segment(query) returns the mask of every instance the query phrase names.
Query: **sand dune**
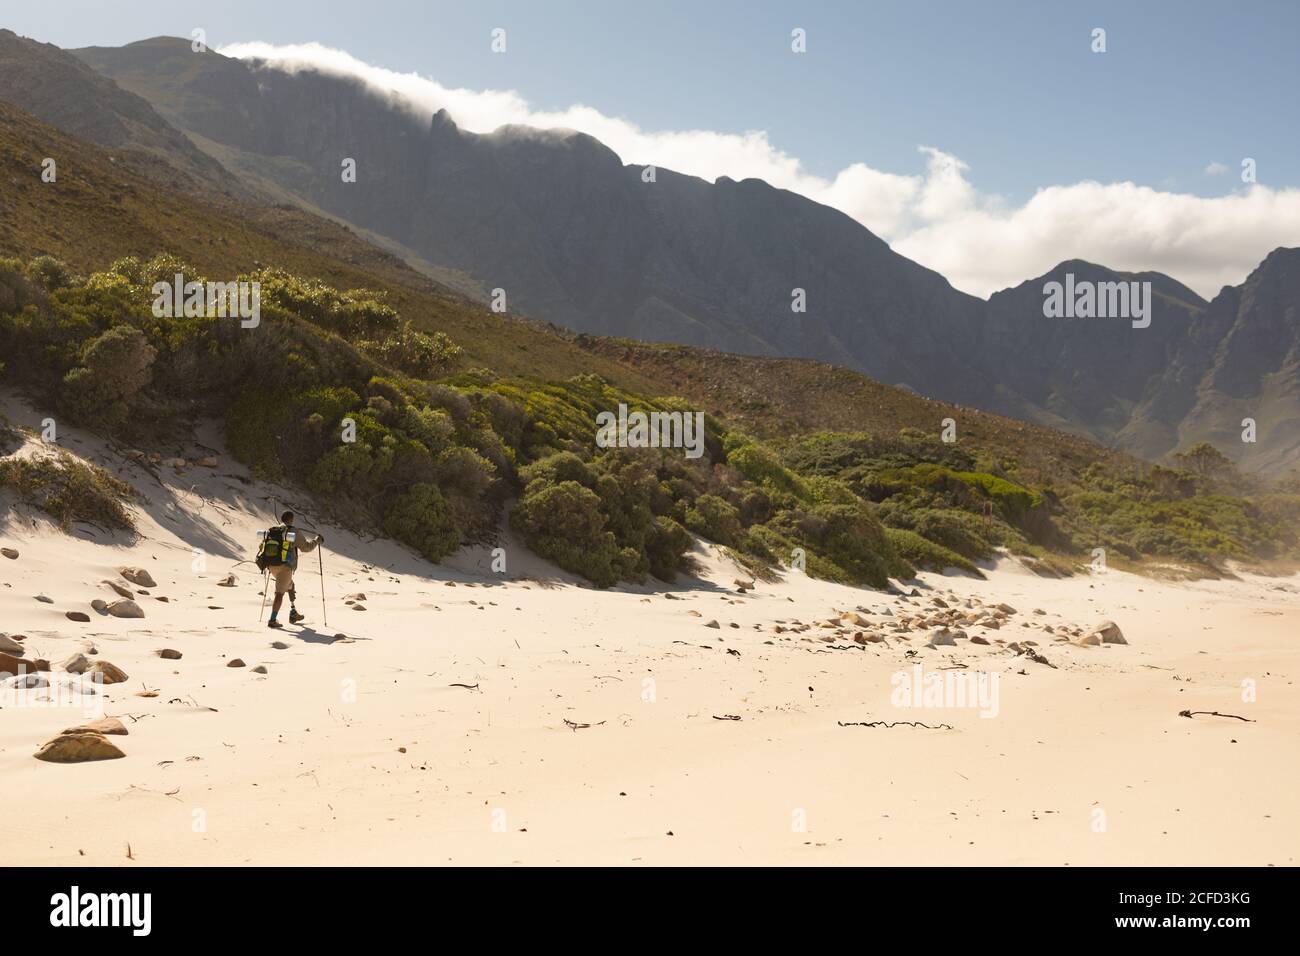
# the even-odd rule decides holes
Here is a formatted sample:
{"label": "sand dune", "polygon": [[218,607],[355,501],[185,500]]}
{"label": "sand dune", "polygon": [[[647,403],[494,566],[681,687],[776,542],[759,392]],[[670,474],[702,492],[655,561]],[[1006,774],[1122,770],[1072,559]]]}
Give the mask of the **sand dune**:
{"label": "sand dune", "polygon": [[[166,467],[127,459],[76,433],[64,445],[119,472],[144,493],[135,543],[81,527],[69,536],[18,510],[0,528],[0,543],[17,555],[0,559],[0,625],[25,661],[48,660],[47,685],[0,696],[0,775],[6,787],[2,864],[604,863],[623,864],[1295,864],[1299,842],[1299,580],[1267,578],[1165,584],[1119,572],[1045,580],[1004,558],[985,580],[927,573],[895,595],[814,581],[796,573],[740,591],[750,577],[705,543],[696,548],[699,574],[672,587],[590,590],[503,537],[507,571],[494,574],[488,549],[468,549],[442,567],[314,519],[308,501],[250,479],[209,433],[186,460],[214,454],[215,466]],[[263,579],[249,562],[257,535],[287,503],[323,532],[328,625],[322,613],[316,555],[305,555],[298,579],[304,625],[271,632],[259,618]],[[62,731],[104,716],[120,719],[127,734],[104,735],[124,757],[65,765],[32,756]],[[955,687],[986,695],[958,706],[897,707],[903,683],[920,676],[952,706]],[[127,680],[73,693],[94,681],[63,668],[76,654],[120,668]],[[948,624],[951,644],[933,638],[942,625],[896,623],[944,612],[934,599],[985,624]],[[1079,638],[1104,620],[1115,621],[1129,643],[1086,645]],[[145,616],[119,618],[91,607],[123,600],[128,591]],[[121,569],[143,568],[155,586],[128,582]]]}

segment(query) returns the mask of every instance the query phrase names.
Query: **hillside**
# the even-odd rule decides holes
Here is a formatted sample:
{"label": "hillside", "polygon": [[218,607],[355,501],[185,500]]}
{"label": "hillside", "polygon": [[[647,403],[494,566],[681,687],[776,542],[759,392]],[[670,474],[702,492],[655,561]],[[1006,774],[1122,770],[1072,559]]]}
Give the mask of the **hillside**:
{"label": "hillside", "polygon": [[[953,289],[943,277],[897,254],[872,233],[840,212],[756,180],[708,182],[660,168],[652,184],[592,136],[509,126],[483,136],[460,129],[444,109],[431,117],[347,77],[191,52],[185,41],[161,37],[121,47],[77,50],[75,55],[140,96],[243,179],[288,200],[335,215],[387,241],[408,260],[479,298],[495,287],[506,290],[512,308],[587,333],[691,345],[756,356],[813,358],[939,398],[1073,431],[1153,461],[1210,439],[1243,467],[1279,476],[1300,460],[1300,422],[1294,415],[1293,367],[1259,330],[1275,327],[1289,356],[1300,304],[1291,285],[1263,279],[1271,294],[1258,299],[1244,286],[1226,293],[1256,304],[1241,316],[1227,300],[1214,308],[1173,278],[1155,273],[1121,274],[1103,266],[1073,260],[984,302]],[[1137,330],[1121,319],[1048,319],[1043,316],[1043,284],[1072,271],[1083,281],[1151,281],[1155,298],[1151,326]],[[1239,441],[1241,417],[1257,418],[1261,436],[1254,446]],[[355,158],[360,173],[355,184],[340,181],[341,158]],[[806,312],[790,310],[796,288],[806,295]],[[1255,380],[1229,369],[1267,372]]]}

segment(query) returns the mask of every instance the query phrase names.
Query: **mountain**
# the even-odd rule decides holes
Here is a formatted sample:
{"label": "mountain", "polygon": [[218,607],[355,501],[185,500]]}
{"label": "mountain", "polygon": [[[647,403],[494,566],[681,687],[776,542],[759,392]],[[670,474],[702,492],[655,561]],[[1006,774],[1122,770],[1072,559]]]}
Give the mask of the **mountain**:
{"label": "mountain", "polygon": [[[1206,438],[1246,465],[1277,472],[1300,460],[1290,367],[1274,346],[1294,339],[1297,299],[1289,282],[1260,275],[1209,303],[1167,275],[1122,273],[1076,260],[983,301],[954,289],[943,277],[893,252],[885,242],[842,213],[757,180],[708,182],[659,168],[652,181],[587,134],[507,126],[485,136],[460,129],[444,110],[430,116],[357,80],[303,68],[292,72],[190,49],[188,41],[160,37],[122,47],[74,50],[85,63],[140,97],[243,181],[266,193],[346,221],[432,275],[461,277],[457,287],[485,300],[500,288],[510,311],[538,316],[579,332],[689,345],[759,356],[800,356],[840,365],[926,394],[1077,432],[1153,460]],[[1044,316],[1044,285],[1067,277],[1094,282],[1151,282],[1152,324],[1138,330],[1126,319],[1052,319]],[[1239,422],[1253,409],[1262,429],[1259,443],[1242,445]],[[1280,249],[1260,271],[1285,273],[1293,252]],[[356,161],[356,182],[345,182],[340,169],[347,158]],[[791,310],[796,289],[806,297],[806,312]],[[1251,369],[1267,373],[1267,380],[1250,381]]]}

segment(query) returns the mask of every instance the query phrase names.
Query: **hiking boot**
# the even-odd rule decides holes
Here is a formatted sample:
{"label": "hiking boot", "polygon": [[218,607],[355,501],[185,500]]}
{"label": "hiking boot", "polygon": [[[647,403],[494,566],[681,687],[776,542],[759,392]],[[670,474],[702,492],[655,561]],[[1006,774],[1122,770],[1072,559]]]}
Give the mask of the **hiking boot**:
{"label": "hiking boot", "polygon": [[275,629],[282,629],[283,625],[276,620],[273,619],[269,621],[267,627]]}
{"label": "hiking boot", "polygon": [[296,624],[305,619],[305,616],[295,610],[291,610],[289,618],[291,624]]}

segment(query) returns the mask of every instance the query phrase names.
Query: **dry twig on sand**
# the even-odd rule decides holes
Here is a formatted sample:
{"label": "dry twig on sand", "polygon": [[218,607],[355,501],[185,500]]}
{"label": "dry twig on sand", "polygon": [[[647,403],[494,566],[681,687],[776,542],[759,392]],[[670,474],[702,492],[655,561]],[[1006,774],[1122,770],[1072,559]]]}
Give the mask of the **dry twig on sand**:
{"label": "dry twig on sand", "polygon": [[1197,715],[1205,715],[1231,718],[1247,722],[1256,722],[1255,720],[1231,714],[1226,714],[1215,711],[1198,711],[1184,710],[1179,712],[1179,716],[1187,718],[1191,718]]}

